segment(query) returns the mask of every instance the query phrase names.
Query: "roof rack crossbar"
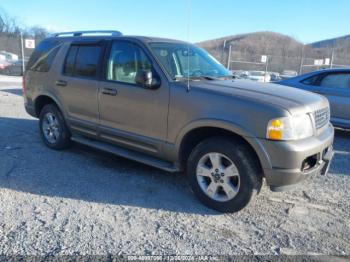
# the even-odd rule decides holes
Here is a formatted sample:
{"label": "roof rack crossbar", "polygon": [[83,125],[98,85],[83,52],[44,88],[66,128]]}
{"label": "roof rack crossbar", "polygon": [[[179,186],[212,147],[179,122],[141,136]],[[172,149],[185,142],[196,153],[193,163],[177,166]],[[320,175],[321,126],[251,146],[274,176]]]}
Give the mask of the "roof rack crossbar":
{"label": "roof rack crossbar", "polygon": [[121,36],[122,34],[121,32],[113,30],[97,30],[95,31],[79,31],[65,32],[53,33],[52,35],[53,37],[68,36],[80,37],[86,35],[106,35],[117,36]]}

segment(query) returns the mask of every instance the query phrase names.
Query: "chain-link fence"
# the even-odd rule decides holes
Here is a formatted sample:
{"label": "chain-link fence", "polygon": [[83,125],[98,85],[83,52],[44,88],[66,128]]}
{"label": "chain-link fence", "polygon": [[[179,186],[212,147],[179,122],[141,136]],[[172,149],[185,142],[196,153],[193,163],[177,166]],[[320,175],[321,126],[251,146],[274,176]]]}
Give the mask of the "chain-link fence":
{"label": "chain-link fence", "polygon": [[230,47],[228,52],[227,61],[225,61],[225,55],[216,55],[227,68],[235,73],[245,75],[243,76],[248,76],[251,71],[255,73],[260,72],[269,75],[274,74],[276,80],[286,77],[296,75],[327,68],[350,68],[350,63],[349,58],[338,55],[336,49],[331,49],[329,53],[324,54],[317,56],[317,54],[312,57],[304,56],[302,51],[300,56],[283,56],[263,54],[246,53],[239,51],[235,51]]}
{"label": "chain-link fence", "polygon": [[235,73],[246,76],[253,71],[255,75],[273,73],[274,76],[285,75],[286,77],[294,75],[301,74],[325,68],[350,68],[350,43],[347,41],[340,42],[336,41],[328,46],[304,45],[292,38],[271,32],[256,33],[241,35],[206,41],[197,44],[206,50],[226,67]]}

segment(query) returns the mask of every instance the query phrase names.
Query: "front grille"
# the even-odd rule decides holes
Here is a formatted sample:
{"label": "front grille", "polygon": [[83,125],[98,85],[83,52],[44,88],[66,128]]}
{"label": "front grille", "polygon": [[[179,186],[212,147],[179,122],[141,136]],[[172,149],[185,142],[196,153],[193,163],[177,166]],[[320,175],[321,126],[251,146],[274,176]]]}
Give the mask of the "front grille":
{"label": "front grille", "polygon": [[328,107],[326,108],[320,109],[315,111],[314,114],[315,123],[316,129],[319,129],[323,127],[328,124],[329,120],[330,120],[330,112]]}

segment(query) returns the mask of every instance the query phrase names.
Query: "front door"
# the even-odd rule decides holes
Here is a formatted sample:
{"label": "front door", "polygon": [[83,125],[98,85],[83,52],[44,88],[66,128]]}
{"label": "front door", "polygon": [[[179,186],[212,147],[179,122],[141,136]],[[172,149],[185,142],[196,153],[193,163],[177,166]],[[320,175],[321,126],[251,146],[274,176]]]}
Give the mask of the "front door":
{"label": "front door", "polygon": [[[99,104],[100,116],[100,135],[102,139],[126,147],[158,156],[162,145],[166,138],[169,97],[169,87],[163,76],[159,72],[160,70],[150,58],[144,49],[136,43],[122,40],[112,41],[106,65],[106,69],[102,80],[100,83]],[[161,79],[161,86],[156,89],[146,89],[136,83],[135,79],[136,73],[140,70],[150,70]]]}

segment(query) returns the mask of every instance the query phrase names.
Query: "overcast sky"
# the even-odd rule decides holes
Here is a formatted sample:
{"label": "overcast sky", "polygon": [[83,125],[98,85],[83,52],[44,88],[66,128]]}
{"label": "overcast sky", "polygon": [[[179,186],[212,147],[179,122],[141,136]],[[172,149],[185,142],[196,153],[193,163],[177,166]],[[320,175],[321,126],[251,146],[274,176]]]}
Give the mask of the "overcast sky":
{"label": "overcast sky", "polygon": [[160,36],[196,42],[235,34],[262,31],[274,31],[294,37],[301,42],[308,43],[329,38],[350,34],[350,0],[172,0],[61,0],[57,1],[39,0],[26,1],[22,0],[0,0],[0,6],[10,15],[16,17],[22,25],[39,25],[55,31],[105,29],[116,29],[126,34]]}

